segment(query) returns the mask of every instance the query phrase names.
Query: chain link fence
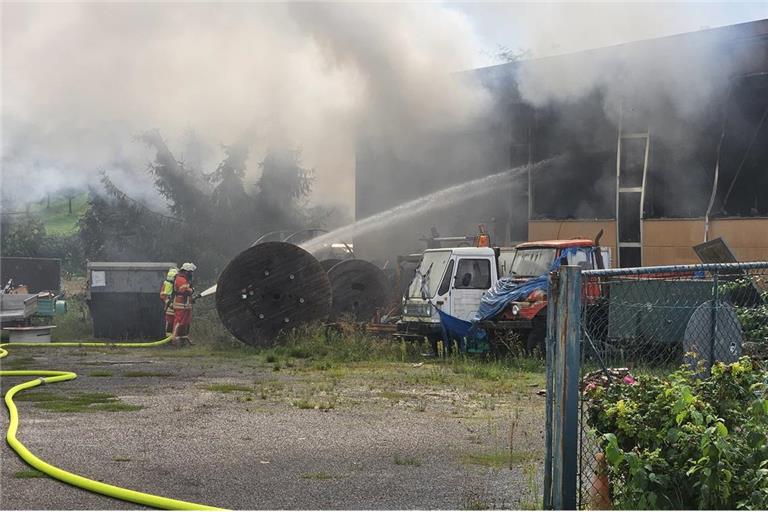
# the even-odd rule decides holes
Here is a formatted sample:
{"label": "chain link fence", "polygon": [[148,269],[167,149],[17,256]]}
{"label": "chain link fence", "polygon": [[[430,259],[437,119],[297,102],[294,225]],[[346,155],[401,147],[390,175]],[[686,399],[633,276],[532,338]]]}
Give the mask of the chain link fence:
{"label": "chain link fence", "polygon": [[648,375],[666,376],[683,365],[702,377],[708,376],[715,362],[734,362],[744,355],[768,359],[768,262],[759,263],[725,264],[584,271],[581,278],[581,361],[578,423],[577,504],[578,509],[610,509],[612,492],[623,482],[608,480],[604,448],[589,421],[589,400],[585,390],[597,386],[607,386],[617,380],[632,381]]}

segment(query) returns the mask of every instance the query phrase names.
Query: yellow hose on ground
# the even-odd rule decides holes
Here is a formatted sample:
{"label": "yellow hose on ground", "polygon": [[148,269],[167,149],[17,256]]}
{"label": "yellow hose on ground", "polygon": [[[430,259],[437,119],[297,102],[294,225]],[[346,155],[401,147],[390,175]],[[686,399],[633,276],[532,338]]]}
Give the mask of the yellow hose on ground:
{"label": "yellow hose on ground", "polygon": [[[222,510],[215,507],[144,493],[115,486],[83,477],[66,471],[45,462],[29,451],[16,437],[19,421],[17,408],[13,400],[14,395],[21,391],[33,388],[40,385],[72,380],[78,377],[74,372],[46,370],[1,370],[0,377],[37,376],[38,378],[14,386],[5,394],[5,402],[9,412],[9,424],[6,439],[11,448],[26,462],[34,468],[54,478],[69,484],[86,490],[122,500],[160,509],[175,510]],[[169,342],[172,337],[169,336],[162,340],[148,343],[93,343],[71,342],[46,344],[36,343],[10,343],[0,344],[0,358],[5,357],[9,352],[4,348],[9,346],[18,347],[150,347],[162,345]]]}

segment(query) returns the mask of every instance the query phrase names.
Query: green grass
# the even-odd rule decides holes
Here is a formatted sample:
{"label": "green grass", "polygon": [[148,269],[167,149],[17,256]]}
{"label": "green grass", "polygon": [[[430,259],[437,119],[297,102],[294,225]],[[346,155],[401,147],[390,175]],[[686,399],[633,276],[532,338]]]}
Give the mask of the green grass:
{"label": "green grass", "polygon": [[495,452],[487,453],[466,454],[461,457],[462,463],[469,465],[475,465],[493,468],[501,468],[524,463],[536,460],[536,455],[530,452],[520,451],[515,451],[511,452],[507,450]]}
{"label": "green grass", "polygon": [[140,410],[142,406],[121,403],[115,396],[104,393],[73,393],[68,395],[49,392],[29,392],[17,396],[15,400],[34,402],[37,407],[50,412],[71,413],[81,413],[106,411],[107,412],[120,412]]}
{"label": "green grass", "polygon": [[337,478],[337,477],[331,474],[324,472],[312,472],[301,475],[301,479],[316,480],[327,480]]}
{"label": "green grass", "polygon": [[422,465],[422,461],[416,458],[408,456],[402,456],[396,455],[392,458],[395,465],[410,466],[417,466],[417,467]]}
{"label": "green grass", "polygon": [[123,376],[128,378],[147,377],[169,377],[173,375],[172,373],[164,372],[137,371],[130,371],[123,373]]}
{"label": "green grass", "polygon": [[206,386],[203,388],[209,391],[222,393],[243,392],[250,392],[255,391],[253,387],[246,386],[238,384],[230,383],[223,383],[221,384],[212,384]]}
{"label": "green grass", "polygon": [[[507,361],[489,362],[467,360],[453,362],[435,361],[416,368],[409,364],[381,361],[362,362],[342,364],[327,370],[321,370],[326,377],[342,380],[355,379],[383,389],[378,395],[393,400],[417,398],[417,395],[397,391],[403,388],[429,388],[450,386],[463,391],[470,391],[492,397],[513,394],[530,396],[543,385],[545,380],[544,371],[540,373],[518,370],[512,362],[506,367]],[[493,369],[484,372],[479,367],[484,364],[493,365]],[[305,370],[320,371],[309,365]],[[492,399],[484,399],[490,404]]]}
{"label": "green grass", "polygon": [[113,373],[109,371],[101,370],[96,370],[89,373],[88,376],[93,377],[112,377]]}
{"label": "green grass", "polygon": [[15,472],[13,475],[14,478],[28,479],[31,478],[48,478],[48,475],[39,471],[35,469],[28,469]]}
{"label": "green grass", "polygon": [[84,192],[76,195],[72,200],[72,214],[69,213],[69,200],[64,196],[51,196],[50,207],[48,207],[47,198],[43,199],[42,201],[30,204],[30,213],[40,218],[44,225],[47,234],[60,235],[74,233],[78,228],[77,224],[79,219],[88,210],[88,194]]}
{"label": "green grass", "polygon": [[35,357],[29,356],[23,356],[19,357],[7,356],[7,359],[0,360],[0,368],[7,370],[21,370],[32,369],[36,361]]}

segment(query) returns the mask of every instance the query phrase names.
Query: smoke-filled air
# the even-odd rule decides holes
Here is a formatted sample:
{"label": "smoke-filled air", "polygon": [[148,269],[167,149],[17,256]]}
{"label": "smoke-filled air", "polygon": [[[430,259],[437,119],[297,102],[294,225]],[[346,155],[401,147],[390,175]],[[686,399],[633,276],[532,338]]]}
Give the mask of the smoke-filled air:
{"label": "smoke-filled air", "polygon": [[449,8],[435,5],[242,4],[122,4],[69,3],[65,4],[4,4],[2,17],[3,129],[3,199],[8,202],[22,194],[30,200],[69,186],[98,185],[98,171],[106,171],[117,185],[140,200],[157,196],[143,168],[153,154],[133,137],[157,129],[173,152],[190,167],[214,168],[223,155],[219,144],[244,143],[249,149],[248,175],[252,181],[258,176],[257,164],[271,148],[301,149],[303,164],[316,171],[313,194],[315,202],[338,204],[349,213],[354,200],[354,146],[360,126],[377,126],[396,136],[399,125],[459,125],[485,106],[482,93],[450,78],[452,72],[471,67],[477,49],[473,33],[465,17]]}
{"label": "smoke-filled air", "polygon": [[690,30],[726,16],[722,6],[675,5],[376,3],[4,3],[2,9],[2,210],[14,215],[58,195],[71,196],[87,192],[89,205],[77,222],[82,256],[92,259],[181,258],[188,238],[196,241],[190,256],[207,263],[212,278],[233,255],[269,231],[333,230],[447,188],[562,154],[562,162],[509,190],[496,189],[447,213],[423,207],[416,221],[377,233],[374,241],[361,235],[360,256],[382,261],[418,248],[415,242],[433,227],[441,233],[459,235],[488,224],[496,241],[509,243],[526,238],[528,217],[608,218],[616,214],[612,155],[616,128],[633,112],[641,112],[653,126],[654,137],[673,150],[667,183],[691,191],[685,198],[658,200],[658,214],[700,215],[711,188],[702,163],[693,162],[702,133],[713,132],[711,118],[741,59],[719,51],[718,35],[704,44],[680,45],[671,53],[655,42],[610,48],[617,44]]}
{"label": "smoke-filled air", "polygon": [[358,236],[371,234],[383,229],[395,227],[419,217],[427,212],[438,212],[443,209],[457,206],[477,198],[481,198],[488,195],[491,191],[508,193],[512,187],[520,187],[522,183],[520,178],[550,163],[553,159],[519,167],[449,187],[396,206],[385,211],[336,229],[301,244],[303,248],[310,252],[315,252],[336,241],[352,239]]}
{"label": "smoke-filled air", "polygon": [[168,510],[768,510],[768,366],[768,1],[496,0],[379,1],[235,0],[0,1],[0,364],[9,421],[0,474],[0,505],[7,510],[163,509]]}

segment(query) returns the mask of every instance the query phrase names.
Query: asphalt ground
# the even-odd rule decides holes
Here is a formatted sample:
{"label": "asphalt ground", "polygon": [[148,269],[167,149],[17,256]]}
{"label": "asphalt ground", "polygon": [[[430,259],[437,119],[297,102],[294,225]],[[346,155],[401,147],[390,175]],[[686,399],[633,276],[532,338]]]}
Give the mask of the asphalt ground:
{"label": "asphalt ground", "polygon": [[[535,393],[543,382],[524,383],[515,393],[495,393],[492,385],[479,389],[453,381],[447,372],[427,361],[422,366],[410,363],[313,369],[297,366],[276,370],[275,365],[247,357],[219,356],[166,347],[155,349],[14,349],[0,364],[3,369],[48,369],[76,371],[78,380],[32,389],[63,395],[91,392],[113,394],[121,403],[142,406],[135,411],[52,412],[39,408],[40,402],[17,400],[20,417],[19,439],[38,457],[67,471],[122,487],[172,498],[232,509],[504,509],[530,508],[540,504],[543,451],[544,399]],[[45,477],[29,478],[29,467],[3,442],[0,472],[0,510],[126,510],[144,507],[94,494]],[[2,394],[24,378],[2,378]],[[3,433],[8,427],[7,410],[2,416]]]}

